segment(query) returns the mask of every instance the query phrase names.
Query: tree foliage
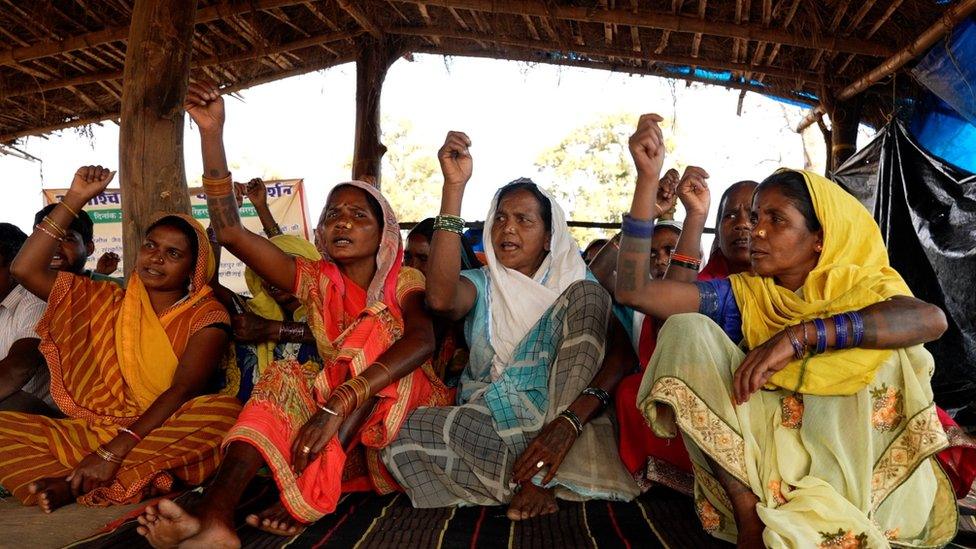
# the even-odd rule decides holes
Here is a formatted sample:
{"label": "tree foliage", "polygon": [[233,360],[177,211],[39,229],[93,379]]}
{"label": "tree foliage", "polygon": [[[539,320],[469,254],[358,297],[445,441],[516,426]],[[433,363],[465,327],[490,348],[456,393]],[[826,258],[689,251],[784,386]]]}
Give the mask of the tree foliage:
{"label": "tree foliage", "polygon": [[[547,189],[568,209],[567,214],[572,221],[619,222],[622,214],[629,210],[636,173],[628,148],[628,139],[636,127],[637,115],[618,113],[603,116],[575,128],[559,143],[540,154],[535,163],[543,175],[540,181],[548,181]],[[615,232],[601,229],[572,228],[571,232],[582,247],[595,238],[605,237]],[[673,149],[669,128],[665,125],[664,131],[668,153]]]}

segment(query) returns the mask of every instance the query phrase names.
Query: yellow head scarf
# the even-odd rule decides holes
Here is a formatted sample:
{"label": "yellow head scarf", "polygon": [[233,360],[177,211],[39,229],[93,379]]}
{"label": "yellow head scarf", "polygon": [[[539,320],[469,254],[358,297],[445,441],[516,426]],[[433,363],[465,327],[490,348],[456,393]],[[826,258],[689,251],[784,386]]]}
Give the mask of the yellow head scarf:
{"label": "yellow head scarf", "polygon": [[176,217],[188,223],[196,234],[198,252],[188,294],[185,298],[158,316],[150,303],[148,294],[139,276],[135,273],[129,277],[120,313],[116,321],[116,348],[122,374],[129,391],[142,411],[148,408],[160,394],[171,386],[173,376],[179,363],[164,327],[213,293],[208,283],[215,269],[214,257],[204,228],[193,218],[184,214],[168,214],[162,213],[153,218],[151,225],[167,217]]}
{"label": "yellow head scarf", "polygon": [[[868,211],[852,196],[836,184],[812,172],[798,171],[804,178],[811,196],[814,209],[823,229],[823,249],[817,265],[808,275],[800,291],[795,293],[774,283],[773,279],[745,273],[731,276],[732,288],[742,315],[742,329],[748,348],[755,348],[786,327],[804,320],[827,317],[844,312],[855,311],[898,295],[912,296],[911,292],[899,274],[890,267],[886,250],[879,228]],[[831,352],[791,363],[771,377],[770,385],[809,394],[824,395],[845,395],[855,393],[871,382],[877,369],[891,354],[890,350],[851,349]]]}
{"label": "yellow head scarf", "polygon": [[[244,274],[247,286],[253,297],[247,303],[248,309],[253,313],[263,318],[279,321],[285,319],[282,309],[266,291],[262,283],[262,279],[250,268],[246,268]],[[278,235],[269,240],[287,254],[313,260],[318,260],[322,257],[313,244],[302,238],[290,235]],[[274,360],[275,342],[267,342],[256,345],[256,353],[258,361],[258,372],[263,373],[270,362]],[[296,321],[305,320],[306,312],[304,305],[296,310],[293,317]]]}

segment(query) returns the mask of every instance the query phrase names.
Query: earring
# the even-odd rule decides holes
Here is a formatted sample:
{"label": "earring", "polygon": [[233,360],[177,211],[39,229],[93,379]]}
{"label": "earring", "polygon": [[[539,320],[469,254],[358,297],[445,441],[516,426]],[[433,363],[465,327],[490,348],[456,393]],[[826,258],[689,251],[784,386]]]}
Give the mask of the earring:
{"label": "earring", "polygon": [[823,248],[821,244],[817,244],[815,247],[815,251],[818,253],[822,252],[822,250]]}

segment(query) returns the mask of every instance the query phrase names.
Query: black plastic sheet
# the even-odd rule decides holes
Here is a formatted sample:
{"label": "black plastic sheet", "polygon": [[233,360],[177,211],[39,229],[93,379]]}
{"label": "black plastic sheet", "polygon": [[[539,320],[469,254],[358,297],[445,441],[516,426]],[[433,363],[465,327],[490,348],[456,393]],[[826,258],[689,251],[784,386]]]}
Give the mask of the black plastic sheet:
{"label": "black plastic sheet", "polygon": [[949,329],[941,339],[926,346],[935,356],[936,366],[933,383],[937,403],[948,410],[958,411],[957,420],[969,426],[976,425],[976,176],[958,169],[928,154],[915,143],[900,122],[895,121],[882,130],[871,143],[852,157],[834,173],[833,178],[861,200],[878,221],[887,246],[892,266],[899,271],[917,297],[942,307],[948,317]]}

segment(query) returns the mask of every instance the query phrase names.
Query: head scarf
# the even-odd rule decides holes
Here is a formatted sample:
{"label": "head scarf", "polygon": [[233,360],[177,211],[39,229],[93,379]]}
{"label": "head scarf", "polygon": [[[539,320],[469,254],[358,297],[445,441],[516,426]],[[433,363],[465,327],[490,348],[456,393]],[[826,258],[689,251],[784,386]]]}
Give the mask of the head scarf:
{"label": "head scarf", "polygon": [[[911,296],[911,292],[899,274],[890,267],[886,250],[879,228],[870,214],[859,201],[830,180],[811,172],[798,171],[805,179],[816,214],[823,228],[823,249],[816,266],[808,275],[799,292],[793,292],[775,284],[772,278],[743,273],[730,276],[734,295],[742,314],[745,341],[749,348],[755,348],[786,327],[804,320],[827,317],[844,312],[855,311],[898,295]],[[804,393],[822,395],[843,395],[855,393],[871,382],[877,369],[891,354],[891,350],[851,349],[830,352],[800,361],[793,361],[770,378],[771,385]]]}
{"label": "head scarf", "polygon": [[184,214],[159,213],[151,221],[150,226],[168,217],[179,218],[191,226],[196,237],[197,255],[187,296],[159,315],[153,309],[147,291],[137,273],[129,277],[120,313],[116,321],[116,348],[122,374],[130,393],[143,411],[164,391],[169,388],[179,362],[165,329],[168,324],[213,294],[209,282],[216,268],[214,256],[204,229],[194,218]]}
{"label": "head scarf", "polygon": [[[379,247],[376,256],[377,269],[367,291],[367,307],[379,302],[385,303],[399,319],[400,311],[396,294],[397,279],[402,262],[403,250],[402,239],[397,218],[392,208],[384,196],[371,184],[355,180],[338,184],[330,191],[319,219],[319,227],[323,223],[329,202],[336,191],[344,186],[350,186],[362,190],[378,202],[382,211],[383,219],[379,220],[382,224]],[[342,287],[342,278],[337,266],[327,255],[324,244],[319,250],[326,261],[326,275]]]}
{"label": "head scarf", "polygon": [[[262,279],[248,266],[243,273],[247,286],[253,297],[247,301],[247,307],[249,311],[265,319],[280,321],[284,319],[284,314],[282,308],[266,291]],[[291,235],[279,235],[268,239],[280,249],[291,256],[298,256],[313,260],[321,260],[321,255],[312,243],[300,237]],[[256,345],[256,354],[258,361],[258,372],[263,372],[274,358],[275,342],[265,342]],[[305,320],[306,314],[305,307],[301,306],[293,313],[293,318],[297,321]]]}
{"label": "head scarf", "polygon": [[550,203],[552,213],[550,251],[532,278],[504,266],[496,258],[490,236],[501,189],[495,193],[484,226],[484,247],[490,282],[489,287],[490,343],[496,354],[493,366],[494,374],[498,374],[511,359],[514,349],[556,300],[560,294],[574,282],[585,278],[586,266],[578,246],[569,231],[564,211],[552,196],[541,187],[537,187]]}

